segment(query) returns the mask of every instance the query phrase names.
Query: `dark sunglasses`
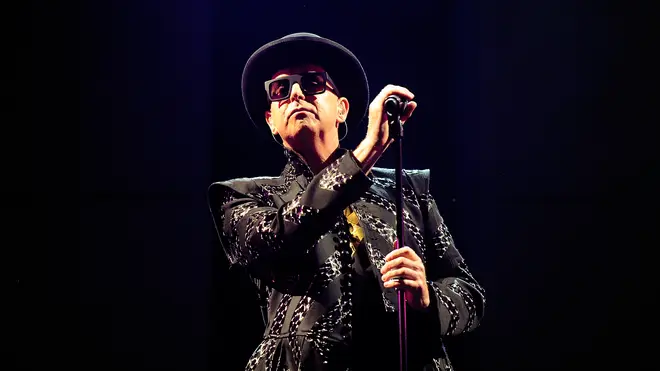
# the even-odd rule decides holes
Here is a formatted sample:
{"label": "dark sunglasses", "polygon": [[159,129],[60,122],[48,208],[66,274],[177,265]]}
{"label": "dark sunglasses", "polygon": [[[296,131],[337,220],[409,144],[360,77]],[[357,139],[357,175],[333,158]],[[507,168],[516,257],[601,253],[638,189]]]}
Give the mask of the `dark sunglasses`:
{"label": "dark sunglasses", "polygon": [[[291,75],[270,80],[265,82],[265,87],[268,97],[271,102],[280,101],[289,98],[294,83],[299,83],[302,91],[305,95],[314,95],[322,93],[329,89],[339,95],[334,83],[327,72],[307,72],[307,73]],[[329,81],[332,87],[326,86]]]}

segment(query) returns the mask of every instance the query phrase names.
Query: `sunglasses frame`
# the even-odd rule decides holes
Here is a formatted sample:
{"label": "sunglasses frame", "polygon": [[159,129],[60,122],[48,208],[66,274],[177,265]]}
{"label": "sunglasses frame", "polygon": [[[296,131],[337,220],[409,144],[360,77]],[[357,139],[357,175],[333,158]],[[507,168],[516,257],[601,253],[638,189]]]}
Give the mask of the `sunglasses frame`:
{"label": "sunglasses frame", "polygon": [[[297,82],[304,94],[309,95],[315,95],[324,93],[325,91],[329,89],[336,94],[339,95],[338,89],[326,71],[310,71],[300,74],[294,74],[265,81],[264,85],[267,95],[268,100],[271,102],[275,102],[287,99],[290,97],[293,86]],[[302,80],[305,76],[311,74],[319,74],[324,77],[323,90],[319,92],[311,93],[306,92],[303,87]],[[282,98],[274,99],[271,98],[270,90],[269,88],[271,83],[282,80],[289,80],[289,85],[288,92]],[[331,86],[329,87],[327,86],[327,82],[330,82]]]}

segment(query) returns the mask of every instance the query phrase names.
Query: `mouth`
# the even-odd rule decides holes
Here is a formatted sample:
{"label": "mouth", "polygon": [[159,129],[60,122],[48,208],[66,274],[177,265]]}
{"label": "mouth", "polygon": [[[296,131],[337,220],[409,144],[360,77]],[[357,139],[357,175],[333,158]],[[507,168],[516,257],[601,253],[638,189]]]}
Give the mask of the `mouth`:
{"label": "mouth", "polygon": [[313,113],[311,110],[303,108],[297,108],[290,113],[289,118],[294,117],[298,114],[305,112],[314,114]]}

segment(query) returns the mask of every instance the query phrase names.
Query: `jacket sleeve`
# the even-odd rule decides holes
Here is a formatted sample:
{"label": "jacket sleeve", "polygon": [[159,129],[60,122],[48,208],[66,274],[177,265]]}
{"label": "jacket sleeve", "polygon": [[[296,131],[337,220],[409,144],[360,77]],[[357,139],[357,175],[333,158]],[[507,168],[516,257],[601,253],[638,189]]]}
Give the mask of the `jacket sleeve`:
{"label": "jacket sleeve", "polygon": [[423,180],[423,190],[420,196],[420,206],[424,216],[425,238],[427,260],[426,265],[426,273],[431,301],[427,312],[430,317],[432,329],[441,336],[456,335],[472,331],[478,327],[484,314],[485,304],[485,291],[469,270],[464,258],[460,254],[430,191],[428,185],[429,179],[427,170]]}
{"label": "jacket sleeve", "polygon": [[290,201],[277,208],[270,206],[259,194],[259,187],[251,180],[244,180],[214,183],[209,188],[209,204],[221,244],[230,263],[244,266],[250,272],[258,277],[269,277],[273,266],[285,256],[291,259],[285,259],[300,266],[307,254],[314,244],[332,225],[341,211],[361,196],[371,185],[371,181],[363,172],[351,151],[339,150],[337,159],[313,177],[307,187]]}

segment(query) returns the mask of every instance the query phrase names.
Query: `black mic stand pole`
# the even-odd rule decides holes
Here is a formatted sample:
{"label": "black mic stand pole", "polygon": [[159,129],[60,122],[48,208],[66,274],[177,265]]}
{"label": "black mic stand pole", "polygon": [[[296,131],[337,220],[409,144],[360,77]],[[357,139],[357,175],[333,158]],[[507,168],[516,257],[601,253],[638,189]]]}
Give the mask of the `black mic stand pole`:
{"label": "black mic stand pole", "polygon": [[[397,234],[398,248],[405,246],[404,239],[404,227],[402,179],[403,174],[402,150],[403,128],[401,121],[401,115],[404,111],[406,103],[397,96],[390,96],[385,103],[385,111],[388,118],[390,138],[394,139],[398,144],[396,167],[395,173],[396,185],[396,197],[395,201],[396,209],[396,218],[397,222],[396,229]],[[403,290],[397,289],[398,303],[398,321],[399,327],[400,359],[400,371],[407,371],[407,355],[408,351],[407,346],[407,328],[406,305],[405,294]]]}

